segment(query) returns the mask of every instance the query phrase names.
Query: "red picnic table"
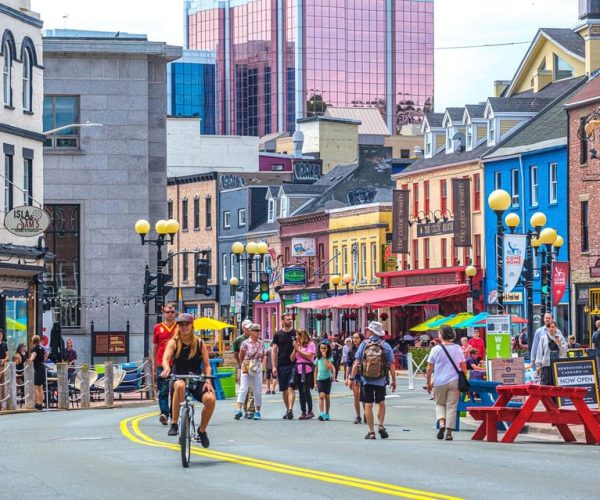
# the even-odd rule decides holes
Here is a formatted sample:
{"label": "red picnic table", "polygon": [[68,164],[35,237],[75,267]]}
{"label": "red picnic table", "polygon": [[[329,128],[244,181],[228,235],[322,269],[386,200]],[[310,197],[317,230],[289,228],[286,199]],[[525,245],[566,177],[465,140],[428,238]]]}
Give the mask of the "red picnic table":
{"label": "red picnic table", "polygon": [[[584,401],[587,392],[586,388],[547,386],[529,384],[527,385],[512,385],[500,386],[496,388],[499,396],[492,407],[471,407],[467,408],[473,418],[482,422],[471,440],[483,440],[487,437],[487,442],[498,442],[497,423],[502,422],[507,423],[507,430],[502,438],[501,443],[512,443],[520,432],[526,423],[542,423],[554,425],[566,442],[572,442],[576,440],[568,425],[584,425],[586,440],[587,444],[600,444],[600,412],[591,410]],[[575,409],[557,408],[553,398],[570,398]],[[506,407],[514,396],[525,396],[526,400],[521,408]],[[535,411],[540,401],[545,408],[541,411]]]}

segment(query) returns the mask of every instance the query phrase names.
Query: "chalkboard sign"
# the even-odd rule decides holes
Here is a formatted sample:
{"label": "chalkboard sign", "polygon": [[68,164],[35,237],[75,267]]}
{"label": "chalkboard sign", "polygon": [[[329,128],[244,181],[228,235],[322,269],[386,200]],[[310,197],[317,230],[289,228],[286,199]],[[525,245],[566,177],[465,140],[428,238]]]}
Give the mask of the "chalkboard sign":
{"label": "chalkboard sign", "polygon": [[[597,409],[599,400],[596,360],[593,358],[581,359],[563,359],[553,362],[553,368],[556,386],[569,387],[569,386],[580,387],[584,387],[588,390],[584,399],[587,405],[591,408]],[[559,398],[559,407],[573,407],[571,400],[568,398]]]}

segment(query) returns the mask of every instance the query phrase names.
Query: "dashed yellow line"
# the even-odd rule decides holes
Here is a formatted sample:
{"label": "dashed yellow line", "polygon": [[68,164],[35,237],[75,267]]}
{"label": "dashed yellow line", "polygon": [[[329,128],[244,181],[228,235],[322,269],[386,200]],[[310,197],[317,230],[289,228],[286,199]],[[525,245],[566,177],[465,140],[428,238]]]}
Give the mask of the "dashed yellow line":
{"label": "dashed yellow line", "polygon": [[[284,474],[350,487],[387,495],[418,500],[430,500],[434,499],[453,500],[461,500],[457,497],[404,487],[392,484],[369,480],[311,469],[234,454],[215,451],[192,446],[191,453],[194,455]],[[120,428],[123,435],[135,443],[153,447],[165,448],[179,452],[180,448],[178,444],[156,440],[145,434],[140,427],[140,422],[151,417],[158,415],[158,411],[124,419],[120,424]]]}

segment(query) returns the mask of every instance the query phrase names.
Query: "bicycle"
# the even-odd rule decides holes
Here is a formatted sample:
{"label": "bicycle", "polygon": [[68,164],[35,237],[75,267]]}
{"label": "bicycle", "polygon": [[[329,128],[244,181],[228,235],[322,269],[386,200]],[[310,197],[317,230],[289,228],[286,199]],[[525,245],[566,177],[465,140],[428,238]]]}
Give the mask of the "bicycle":
{"label": "bicycle", "polygon": [[174,374],[170,376],[172,380],[186,380],[184,401],[180,405],[180,413],[178,425],[178,440],[180,445],[182,464],[185,468],[189,467],[191,455],[191,443],[192,439],[198,443],[200,440],[195,428],[194,417],[195,409],[193,392],[197,384],[203,384],[208,379],[212,379],[212,376],[190,374],[188,375],[178,375]]}

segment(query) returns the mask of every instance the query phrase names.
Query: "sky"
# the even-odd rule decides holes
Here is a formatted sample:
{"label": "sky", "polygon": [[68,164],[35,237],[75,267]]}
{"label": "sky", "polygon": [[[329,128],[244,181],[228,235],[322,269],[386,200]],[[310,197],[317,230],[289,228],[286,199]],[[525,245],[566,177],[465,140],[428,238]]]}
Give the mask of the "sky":
{"label": "sky", "polygon": [[[577,22],[578,0],[435,0],[435,20],[435,107],[438,112],[449,106],[456,106],[483,101],[492,94],[493,80],[511,80],[529,44],[496,47],[487,47],[463,49],[444,49],[450,47],[531,41],[539,27],[555,27],[570,28]],[[150,40],[167,42],[176,45],[183,45],[183,0],[103,0],[99,2],[92,0],[31,0],[32,9],[41,14],[46,29],[57,28],[84,29],[147,34]]]}

